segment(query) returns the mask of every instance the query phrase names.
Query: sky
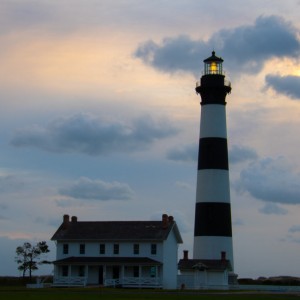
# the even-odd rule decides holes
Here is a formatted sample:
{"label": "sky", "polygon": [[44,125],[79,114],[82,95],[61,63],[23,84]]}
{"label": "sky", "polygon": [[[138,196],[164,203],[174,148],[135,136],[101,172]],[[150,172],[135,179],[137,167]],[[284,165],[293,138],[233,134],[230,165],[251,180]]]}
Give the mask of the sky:
{"label": "sky", "polygon": [[[192,256],[200,114],[200,98],[195,92],[195,85],[202,75],[204,59],[210,56],[213,50],[224,59],[223,67],[232,85],[232,92],[227,97],[227,125],[230,171],[230,182],[235,272],[242,278],[287,275],[300,277],[300,153],[300,37],[299,0],[243,0],[208,1],[196,0],[83,0],[0,0],[0,240],[1,246],[0,275],[19,275],[14,259],[16,247],[28,241],[34,244],[45,239],[50,247],[49,259],[55,259],[55,244],[50,239],[62,221],[63,215],[77,216],[79,221],[128,220],[160,220],[162,214],[174,215],[185,243],[179,247],[179,259],[186,248]],[[52,268],[42,267],[36,274],[51,274]]]}

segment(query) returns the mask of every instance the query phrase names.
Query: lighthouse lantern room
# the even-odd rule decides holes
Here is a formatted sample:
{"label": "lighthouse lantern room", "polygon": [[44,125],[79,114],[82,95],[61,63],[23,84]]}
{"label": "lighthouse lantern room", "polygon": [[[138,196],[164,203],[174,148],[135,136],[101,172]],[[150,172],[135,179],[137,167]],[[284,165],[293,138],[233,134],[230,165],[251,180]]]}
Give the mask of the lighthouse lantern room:
{"label": "lighthouse lantern room", "polygon": [[223,61],[223,59],[215,55],[215,51],[213,51],[212,54],[212,56],[204,60],[204,75],[209,75],[216,74],[223,75],[222,65]]}

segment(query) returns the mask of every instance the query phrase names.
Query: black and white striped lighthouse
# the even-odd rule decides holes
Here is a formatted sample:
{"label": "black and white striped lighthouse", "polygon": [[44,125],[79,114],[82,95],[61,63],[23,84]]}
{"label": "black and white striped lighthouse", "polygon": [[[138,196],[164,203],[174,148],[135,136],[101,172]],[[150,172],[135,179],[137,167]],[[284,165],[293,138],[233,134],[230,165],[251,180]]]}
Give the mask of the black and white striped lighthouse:
{"label": "black and white striped lighthouse", "polygon": [[204,74],[201,78],[201,82],[196,87],[196,92],[201,95],[201,114],[198,165],[195,215],[194,240],[193,259],[219,259],[226,255],[226,259],[230,260],[233,269],[233,253],[232,236],[231,213],[228,156],[227,139],[226,116],[226,95],[231,92],[231,86],[229,81],[225,80],[222,67],[223,59],[216,56],[213,50],[212,56],[204,60]]}

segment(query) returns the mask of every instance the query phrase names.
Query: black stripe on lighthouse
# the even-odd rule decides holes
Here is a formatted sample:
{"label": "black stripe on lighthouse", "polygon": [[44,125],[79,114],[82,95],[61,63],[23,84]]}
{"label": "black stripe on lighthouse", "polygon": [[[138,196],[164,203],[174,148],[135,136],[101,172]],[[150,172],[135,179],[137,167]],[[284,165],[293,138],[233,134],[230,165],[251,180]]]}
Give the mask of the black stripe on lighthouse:
{"label": "black stripe on lighthouse", "polygon": [[219,169],[228,170],[228,160],[227,139],[225,138],[210,137],[208,138],[200,138],[199,142],[198,163],[198,170],[205,169]]}
{"label": "black stripe on lighthouse", "polygon": [[194,236],[219,236],[232,237],[231,212],[230,203],[226,203],[208,202],[203,203],[199,202],[201,203],[196,203],[195,220]]}

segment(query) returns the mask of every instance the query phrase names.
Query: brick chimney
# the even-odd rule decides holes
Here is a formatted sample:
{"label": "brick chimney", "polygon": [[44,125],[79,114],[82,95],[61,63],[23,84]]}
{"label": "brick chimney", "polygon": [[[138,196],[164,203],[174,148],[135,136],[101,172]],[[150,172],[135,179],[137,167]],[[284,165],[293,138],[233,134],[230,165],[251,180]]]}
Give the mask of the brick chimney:
{"label": "brick chimney", "polygon": [[74,223],[78,222],[77,221],[77,216],[72,216],[71,218],[71,222]]}
{"label": "brick chimney", "polygon": [[169,221],[168,216],[167,214],[163,214],[162,217],[162,225],[163,229],[166,229],[168,226]]}
{"label": "brick chimney", "polygon": [[183,260],[188,260],[189,259],[188,256],[188,250],[183,250]]}
{"label": "brick chimney", "polygon": [[174,217],[173,216],[169,216],[168,219],[169,223],[172,223],[174,221]]}
{"label": "brick chimney", "polygon": [[67,229],[69,225],[70,220],[69,219],[69,215],[65,214],[63,217],[63,229]]}

